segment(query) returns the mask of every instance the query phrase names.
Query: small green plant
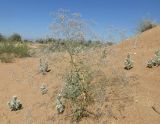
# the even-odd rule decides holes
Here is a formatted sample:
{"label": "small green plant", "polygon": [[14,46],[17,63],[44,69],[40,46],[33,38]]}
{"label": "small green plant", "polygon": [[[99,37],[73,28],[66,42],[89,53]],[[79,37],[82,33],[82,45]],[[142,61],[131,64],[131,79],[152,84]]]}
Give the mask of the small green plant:
{"label": "small green plant", "polygon": [[16,111],[22,109],[22,105],[20,101],[18,99],[17,101],[17,96],[13,96],[12,98],[8,103],[8,105],[11,111]]}
{"label": "small green plant", "polygon": [[48,69],[48,62],[44,61],[43,62],[41,58],[40,61],[39,69],[40,73],[42,73],[44,75],[51,70]]}
{"label": "small green plant", "polygon": [[160,64],[160,50],[159,50],[155,52],[155,57],[148,61],[147,63],[147,67],[150,68],[154,67],[155,66],[159,66]]}
{"label": "small green plant", "polygon": [[130,54],[128,54],[126,60],[125,58],[124,67],[125,65],[124,69],[129,70],[132,68],[133,68],[133,60],[132,62]]}
{"label": "small green plant", "polygon": [[40,88],[42,95],[47,94],[48,90],[48,89],[47,85],[43,84],[42,84]]}

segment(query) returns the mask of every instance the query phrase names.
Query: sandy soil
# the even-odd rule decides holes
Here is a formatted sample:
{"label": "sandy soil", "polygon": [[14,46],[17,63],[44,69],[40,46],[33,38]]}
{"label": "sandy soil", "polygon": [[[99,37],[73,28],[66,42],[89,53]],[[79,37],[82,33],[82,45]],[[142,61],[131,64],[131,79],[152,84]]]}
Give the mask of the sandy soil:
{"label": "sandy soil", "polygon": [[[160,74],[160,67],[156,67],[151,69],[146,68],[146,61],[153,57],[156,50],[160,49],[160,27],[156,27],[141,34],[135,37],[129,39],[111,47],[107,47],[108,53],[106,60],[101,61],[100,55],[102,50],[93,50],[86,53],[83,57],[87,57],[87,62],[96,70],[101,70],[105,75],[113,77],[111,82],[106,91],[107,95],[107,99],[102,105],[98,104],[92,105],[89,110],[97,113],[100,112],[100,117],[97,119],[93,117],[85,118],[79,123],[86,124],[98,124],[96,123],[105,124],[160,124],[160,114],[156,113],[160,111]],[[54,101],[57,93],[61,88],[63,84],[62,75],[69,70],[69,58],[67,54],[61,53],[53,53],[41,56],[48,60],[51,71],[45,75],[38,73],[39,57],[26,58],[22,59],[18,59],[12,63],[0,63],[0,124],[64,124],[71,123],[69,115],[71,111],[67,111],[62,115],[58,115],[55,109],[55,105]],[[7,103],[13,95],[16,95],[21,101],[23,105],[23,109],[15,112],[9,110]],[[134,68],[128,71],[124,69],[124,60],[129,52],[134,61]],[[48,94],[41,96],[40,87],[42,83],[48,84]]]}

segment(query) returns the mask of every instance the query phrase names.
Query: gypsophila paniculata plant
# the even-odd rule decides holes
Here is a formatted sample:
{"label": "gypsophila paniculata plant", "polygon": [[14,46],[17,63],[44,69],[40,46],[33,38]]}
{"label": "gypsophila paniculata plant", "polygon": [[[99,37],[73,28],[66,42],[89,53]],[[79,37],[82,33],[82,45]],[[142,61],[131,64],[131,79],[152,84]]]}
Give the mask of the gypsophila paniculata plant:
{"label": "gypsophila paniculata plant", "polygon": [[129,70],[132,68],[133,68],[133,62],[131,58],[130,54],[128,54],[127,57],[124,62],[124,69]]}
{"label": "gypsophila paniculata plant", "polygon": [[22,109],[22,105],[20,101],[20,100],[17,99],[17,96],[13,96],[12,98],[8,103],[8,105],[11,111],[16,111]]}
{"label": "gypsophila paniculata plant", "polygon": [[72,119],[75,121],[80,121],[85,115],[85,117],[88,115],[86,109],[86,107],[90,104],[91,96],[90,94],[89,96],[90,90],[90,83],[92,78],[91,73],[91,72],[87,66],[86,67],[82,61],[78,61],[76,57],[77,57],[78,52],[74,50],[66,45],[67,49],[68,54],[69,52],[70,57],[71,69],[64,77],[64,85],[61,91],[58,95],[56,99],[56,108],[59,114],[64,112],[65,108],[65,104],[68,103],[72,106],[71,107],[73,115]]}

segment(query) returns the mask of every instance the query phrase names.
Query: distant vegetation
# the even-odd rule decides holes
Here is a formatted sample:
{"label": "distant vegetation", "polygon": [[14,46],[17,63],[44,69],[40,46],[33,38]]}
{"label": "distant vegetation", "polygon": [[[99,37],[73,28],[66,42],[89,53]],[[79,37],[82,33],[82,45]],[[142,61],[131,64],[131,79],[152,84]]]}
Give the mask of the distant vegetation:
{"label": "distant vegetation", "polygon": [[152,20],[149,19],[145,19],[141,21],[138,26],[138,32],[143,32],[153,28],[157,26],[159,24],[156,23]]}
{"label": "distant vegetation", "polygon": [[12,62],[15,57],[28,57],[29,55],[29,49],[26,43],[23,43],[22,40],[21,36],[18,34],[14,34],[9,37],[8,38],[4,36],[1,33],[0,36],[0,61],[3,62],[7,62],[5,63]]}
{"label": "distant vegetation", "polygon": [[10,41],[21,42],[22,40],[21,35],[17,33],[13,33],[15,34],[12,34],[9,38]]}

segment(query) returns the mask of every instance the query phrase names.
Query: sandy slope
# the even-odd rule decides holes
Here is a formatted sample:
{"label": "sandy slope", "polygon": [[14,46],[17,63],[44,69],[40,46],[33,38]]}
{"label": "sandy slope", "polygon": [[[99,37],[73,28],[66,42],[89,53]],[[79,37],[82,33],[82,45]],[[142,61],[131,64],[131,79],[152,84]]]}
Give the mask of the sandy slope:
{"label": "sandy slope", "polygon": [[[100,50],[89,52],[86,56],[90,65],[95,65],[94,68],[101,68],[106,75],[110,75],[113,70],[115,74],[125,75],[129,81],[127,85],[124,84],[110,85],[107,91],[108,99],[101,108],[104,108],[102,110],[105,114],[97,120],[93,118],[84,119],[79,123],[86,123],[119,124],[160,124],[160,115],[152,109],[153,105],[160,113],[160,89],[160,77],[159,75],[160,71],[160,67],[149,69],[145,67],[147,60],[154,56],[155,51],[160,48],[160,27],[156,27],[143,33],[136,37],[124,41],[118,45],[108,48],[110,53],[107,57],[107,64],[100,63],[99,67],[95,63],[99,61]],[[56,123],[63,124],[70,123],[70,119],[64,117],[70,112],[64,112],[65,115],[57,116],[55,109],[54,99],[56,94],[60,89],[63,84],[61,77],[69,68],[69,64],[68,55],[61,53],[57,54],[53,54],[45,55],[48,59],[51,70],[48,74],[44,76],[38,73],[39,58],[33,58],[17,59],[15,62],[7,64],[3,63],[0,63],[0,124],[51,124]],[[23,109],[19,111],[12,112],[8,109],[7,102],[13,95],[17,95],[20,100],[21,100],[23,105]],[[129,71],[123,70],[123,63],[127,53],[130,53],[134,61],[134,68]],[[40,92],[40,87],[42,83],[47,83],[49,91],[48,94],[42,96]],[[93,107],[89,109],[92,111],[96,111],[97,104]],[[123,84],[126,81],[122,81]]]}

